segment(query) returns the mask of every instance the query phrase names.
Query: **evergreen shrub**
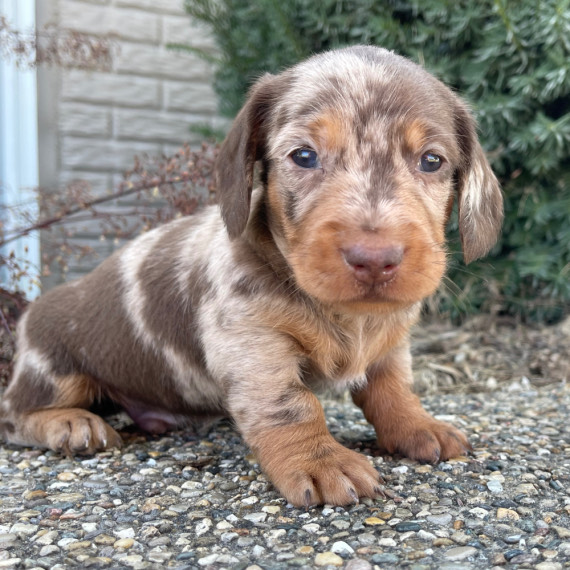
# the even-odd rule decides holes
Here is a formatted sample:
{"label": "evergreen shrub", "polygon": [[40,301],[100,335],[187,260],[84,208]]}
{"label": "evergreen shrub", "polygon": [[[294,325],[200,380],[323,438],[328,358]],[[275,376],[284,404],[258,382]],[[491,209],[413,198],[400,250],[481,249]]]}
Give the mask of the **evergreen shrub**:
{"label": "evergreen shrub", "polygon": [[480,126],[481,139],[504,189],[506,216],[502,238],[489,257],[465,267],[461,264],[455,223],[450,223],[451,262],[448,282],[438,297],[440,311],[456,316],[483,310],[517,315],[532,320],[555,321],[570,312],[570,0],[394,0],[215,0],[185,0],[188,13],[211,27],[220,51],[215,84],[222,113],[232,117],[241,105],[248,87],[265,71],[276,72],[310,55],[326,49],[361,43],[383,46],[417,61],[469,100]]}

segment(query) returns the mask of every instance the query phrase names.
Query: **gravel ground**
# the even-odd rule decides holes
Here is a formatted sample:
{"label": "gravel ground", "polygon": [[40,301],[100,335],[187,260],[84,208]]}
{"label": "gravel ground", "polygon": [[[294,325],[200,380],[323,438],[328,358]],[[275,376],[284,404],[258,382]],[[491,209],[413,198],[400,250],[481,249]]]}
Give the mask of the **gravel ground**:
{"label": "gravel ground", "polygon": [[[386,497],[365,501],[349,508],[318,507],[305,510],[288,506],[266,480],[231,423],[221,423],[202,438],[180,432],[164,437],[145,437],[128,426],[121,428],[126,446],[120,451],[100,453],[90,458],[65,458],[53,453],[7,446],[0,447],[0,568],[250,568],[343,568],[357,570],[393,568],[462,570],[501,567],[552,570],[570,567],[570,389],[564,382],[536,388],[524,382],[515,382],[492,393],[460,393],[425,397],[424,404],[431,412],[458,425],[468,433],[474,448],[473,455],[430,466],[375,453],[373,431],[353,405],[346,401],[324,400],[331,431],[339,441],[370,456],[385,481]],[[121,415],[113,419],[120,429]]]}

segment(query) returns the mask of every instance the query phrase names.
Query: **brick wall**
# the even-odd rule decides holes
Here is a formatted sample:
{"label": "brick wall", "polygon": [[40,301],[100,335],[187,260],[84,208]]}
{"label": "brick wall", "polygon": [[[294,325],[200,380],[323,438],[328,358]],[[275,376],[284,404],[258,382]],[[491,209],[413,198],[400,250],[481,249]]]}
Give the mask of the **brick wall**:
{"label": "brick wall", "polygon": [[[121,173],[132,165],[134,155],[144,153],[155,155],[172,152],[186,141],[197,145],[202,138],[190,130],[191,125],[207,124],[217,129],[223,124],[216,116],[217,101],[211,87],[212,71],[206,62],[194,54],[167,49],[166,43],[182,43],[210,51],[215,50],[213,42],[205,30],[191,21],[184,11],[180,0],[38,0],[38,28],[46,25],[104,36],[110,35],[116,48],[111,72],[100,72],[51,68],[41,68],[38,73],[40,144],[40,186],[58,189],[74,179],[87,180],[96,193],[107,191],[119,181]],[[101,259],[115,248],[117,244],[100,241],[96,226],[79,233],[78,239],[95,247]],[[68,279],[90,270],[95,261],[70,263]],[[60,274],[45,280],[47,288],[63,278]]]}

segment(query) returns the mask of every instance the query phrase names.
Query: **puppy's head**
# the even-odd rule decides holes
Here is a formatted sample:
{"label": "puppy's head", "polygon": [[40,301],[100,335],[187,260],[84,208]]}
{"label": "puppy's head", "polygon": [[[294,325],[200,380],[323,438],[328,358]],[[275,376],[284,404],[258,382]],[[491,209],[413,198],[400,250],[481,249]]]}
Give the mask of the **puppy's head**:
{"label": "puppy's head", "polygon": [[231,238],[242,235],[248,223],[255,162],[262,161],[264,170],[264,198],[272,236],[303,290],[323,302],[370,310],[403,306],[415,303],[435,291],[445,270],[444,231],[456,193],[458,198],[460,233],[466,263],[485,254],[497,239],[502,220],[502,195],[477,138],[475,124],[465,104],[440,82],[414,63],[380,48],[361,46],[320,54],[279,75],[262,77],[255,85],[221,149],[215,171],[222,214]]}

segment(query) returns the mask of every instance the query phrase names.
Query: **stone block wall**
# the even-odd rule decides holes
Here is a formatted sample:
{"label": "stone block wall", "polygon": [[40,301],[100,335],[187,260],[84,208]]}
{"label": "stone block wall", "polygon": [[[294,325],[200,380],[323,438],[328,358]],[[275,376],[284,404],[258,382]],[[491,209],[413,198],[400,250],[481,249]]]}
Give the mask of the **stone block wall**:
{"label": "stone block wall", "polygon": [[[105,192],[119,182],[122,173],[132,166],[134,155],[145,153],[154,155],[174,152],[184,141],[198,146],[202,137],[191,130],[192,125],[208,125],[214,128],[223,127],[225,123],[216,116],[217,100],[211,86],[213,76],[211,67],[197,55],[168,49],[168,43],[182,43],[211,52],[215,50],[212,38],[183,11],[183,0],[37,0],[38,27],[48,26],[110,38],[114,47],[112,69],[106,72],[72,69],[42,68],[38,70],[40,186],[57,189],[76,179],[87,180],[95,193]],[[89,270],[117,246],[113,243],[102,243],[96,231],[86,231],[77,236],[84,243],[93,243],[100,255],[100,259],[70,263],[67,279],[75,277]],[[62,280],[63,275],[55,275],[45,280],[44,289]]]}

